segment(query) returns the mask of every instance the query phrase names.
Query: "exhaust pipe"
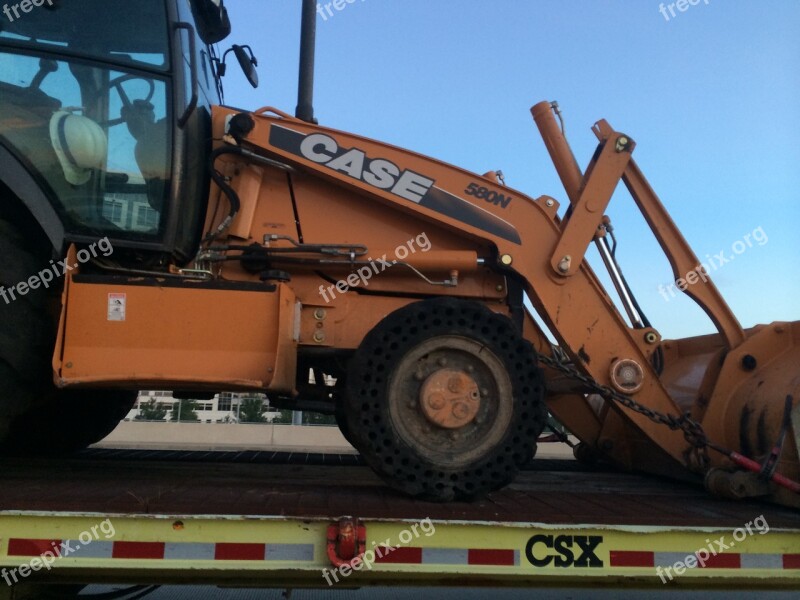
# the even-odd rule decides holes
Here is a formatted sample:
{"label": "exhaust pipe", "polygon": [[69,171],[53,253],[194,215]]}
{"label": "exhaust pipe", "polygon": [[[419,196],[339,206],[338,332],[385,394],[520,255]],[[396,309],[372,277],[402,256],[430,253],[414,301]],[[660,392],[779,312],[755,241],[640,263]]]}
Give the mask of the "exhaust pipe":
{"label": "exhaust pipe", "polygon": [[298,92],[298,103],[295,116],[304,121],[316,124],[317,120],[314,116],[313,98],[314,86],[315,51],[316,33],[316,0],[303,0],[302,11],[301,38]]}

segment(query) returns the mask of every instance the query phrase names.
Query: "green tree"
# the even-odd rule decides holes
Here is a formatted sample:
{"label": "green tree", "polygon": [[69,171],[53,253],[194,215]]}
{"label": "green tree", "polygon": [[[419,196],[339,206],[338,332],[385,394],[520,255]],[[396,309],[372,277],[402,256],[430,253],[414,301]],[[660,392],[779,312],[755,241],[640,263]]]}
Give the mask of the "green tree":
{"label": "green tree", "polygon": [[245,423],[262,423],[267,421],[263,415],[265,411],[264,400],[258,397],[249,397],[240,399],[241,405],[239,415],[240,422]]}
{"label": "green tree", "polygon": [[293,411],[286,409],[279,409],[280,416],[276,417],[272,422],[274,424],[292,424],[292,415]]}
{"label": "green tree", "polygon": [[155,399],[151,399],[145,404],[140,404],[140,412],[135,418],[135,420],[151,421],[164,421],[168,411],[163,405],[164,404],[157,403]]}
{"label": "green tree", "polygon": [[307,425],[336,425],[336,421],[335,416],[313,412],[305,411],[303,413],[303,423]]}
{"label": "green tree", "polygon": [[171,412],[170,421],[190,422],[194,422],[199,420],[196,412],[197,404],[195,400],[180,400],[174,404]]}

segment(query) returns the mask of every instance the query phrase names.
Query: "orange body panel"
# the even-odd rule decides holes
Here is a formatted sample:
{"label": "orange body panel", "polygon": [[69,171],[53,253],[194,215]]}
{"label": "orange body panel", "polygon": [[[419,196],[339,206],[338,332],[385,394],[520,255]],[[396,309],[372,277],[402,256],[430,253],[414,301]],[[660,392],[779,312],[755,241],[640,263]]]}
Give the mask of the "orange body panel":
{"label": "orange body panel", "polygon": [[283,284],[274,290],[205,289],[197,285],[172,286],[168,280],[123,281],[118,284],[94,283],[78,275],[70,278],[65,312],[62,354],[55,363],[58,386],[89,385],[136,387],[211,389],[256,389],[289,391],[293,389],[296,351],[295,324],[296,304],[292,290]]}
{"label": "orange body panel", "polygon": [[[581,262],[570,279],[560,278],[550,266],[551,257],[561,237],[562,225],[545,198],[535,199],[483,177],[427,157],[347,133],[330,130],[293,119],[264,116],[254,118],[254,127],[242,143],[268,158],[284,162],[296,171],[291,176],[304,243],[353,243],[383,249],[399,245],[421,233],[427,233],[433,250],[475,250],[480,258],[495,265],[506,255],[511,269],[520,275],[534,307],[576,363],[600,382],[608,383],[610,366],[620,357],[632,358],[647,368],[654,346],[645,342],[643,333],[628,326],[587,264]],[[375,283],[400,296],[410,293],[445,295],[492,300],[489,286],[478,287],[479,279],[467,277],[455,288],[437,288],[394,270]],[[644,416],[633,414],[626,416],[654,442],[681,463],[686,441],[681,433],[662,427],[652,427]],[[656,409],[675,414],[679,411],[656,375],[649,372],[640,394]],[[380,160],[397,166],[397,182],[393,188],[379,187],[368,173],[369,160]],[[505,204],[472,199],[465,192],[473,183],[483,186],[508,200]],[[360,339],[369,331],[368,324],[358,319],[342,323],[353,338]],[[321,162],[354,148],[353,162],[341,161],[335,169]],[[424,198],[425,184],[411,186],[411,194],[400,182],[406,173],[416,174],[416,182],[432,181]],[[219,127],[237,111],[221,108],[215,112],[215,124]],[[539,346],[545,336],[533,325],[534,338]],[[496,277],[496,290],[505,290],[505,280]],[[305,304],[310,299],[300,290],[297,297]],[[449,271],[448,265],[442,264],[441,271]]]}

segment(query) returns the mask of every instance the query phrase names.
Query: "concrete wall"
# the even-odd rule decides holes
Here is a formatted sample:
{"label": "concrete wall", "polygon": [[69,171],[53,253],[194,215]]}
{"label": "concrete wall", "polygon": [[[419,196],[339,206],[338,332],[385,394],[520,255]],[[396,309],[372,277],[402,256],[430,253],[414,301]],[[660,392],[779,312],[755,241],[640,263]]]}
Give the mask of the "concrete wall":
{"label": "concrete wall", "polygon": [[[327,426],[304,426],[257,424],[220,424],[123,421],[111,435],[93,447],[104,448],[199,450],[263,450],[344,454],[356,454],[355,450],[344,438],[337,427]],[[564,443],[539,443],[537,458],[573,460],[572,450]],[[578,439],[571,438],[576,444]]]}
{"label": "concrete wall", "polygon": [[94,447],[117,448],[212,450],[248,450],[307,451],[331,453],[356,453],[351,445],[346,441],[337,427],[258,424],[220,424],[123,421],[110,435]]}

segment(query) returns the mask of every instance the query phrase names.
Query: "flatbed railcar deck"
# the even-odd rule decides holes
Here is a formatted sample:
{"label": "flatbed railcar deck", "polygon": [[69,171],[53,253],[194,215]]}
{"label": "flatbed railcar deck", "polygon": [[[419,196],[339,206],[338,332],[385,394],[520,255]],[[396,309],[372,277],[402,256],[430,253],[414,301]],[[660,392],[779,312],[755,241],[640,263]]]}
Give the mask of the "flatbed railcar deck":
{"label": "flatbed railcar deck", "polygon": [[[0,465],[0,567],[16,570],[66,542],[70,551],[47,567],[29,571],[24,582],[180,582],[190,574],[193,583],[314,586],[417,585],[568,585],[631,584],[653,586],[800,588],[800,513],[766,503],[714,500],[702,488],[647,476],[585,467],[573,461],[541,460],[520,475],[514,484],[475,503],[435,504],[403,497],[387,487],[354,456],[259,453],[208,453],[105,450],[57,461],[25,458]],[[333,567],[331,556],[347,561],[354,555],[334,539],[348,523],[363,527],[363,547],[372,557],[356,570]],[[676,564],[705,553],[704,565],[675,570]]]}

